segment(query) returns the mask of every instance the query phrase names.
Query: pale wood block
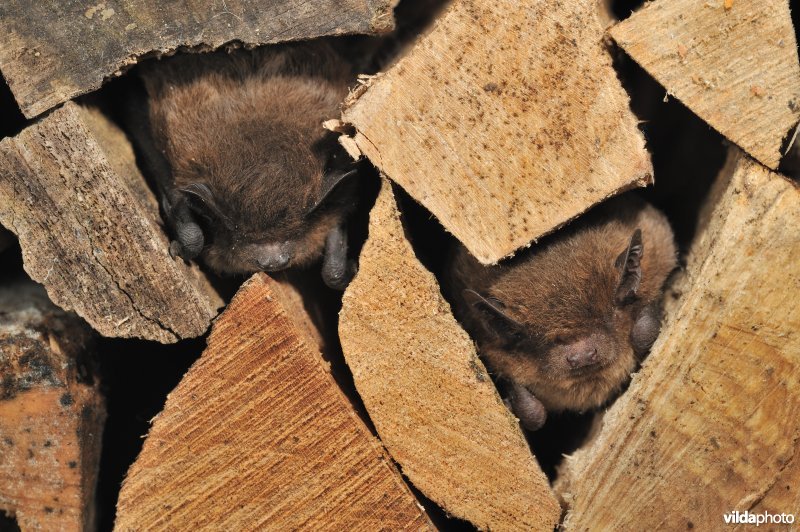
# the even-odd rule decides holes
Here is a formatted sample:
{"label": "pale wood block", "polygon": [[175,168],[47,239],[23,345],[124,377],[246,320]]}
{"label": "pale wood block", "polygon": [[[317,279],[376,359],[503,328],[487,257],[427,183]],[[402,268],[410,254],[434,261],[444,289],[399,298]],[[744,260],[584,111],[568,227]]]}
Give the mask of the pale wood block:
{"label": "pale wood block", "polygon": [[559,506],[520,429],[516,418],[507,410],[477,354],[473,342],[455,320],[432,274],[421,265],[405,236],[391,187],[386,179],[370,216],[369,237],[361,252],[359,271],[344,294],[339,329],[343,350],[357,388],[382,441],[412,483],[452,515],[465,519],[485,530],[553,530],[561,515]]}
{"label": "pale wood block", "polygon": [[701,118],[765,165],[776,169],[781,157],[780,149],[800,120],[800,66],[788,0],[660,0],[650,3],[610,30],[610,34],[627,53],[665,87],[668,94],[677,98]]}
{"label": "pale wood block", "polygon": [[614,193],[652,182],[652,167],[643,139],[603,42],[604,32],[595,3],[549,0],[480,2],[476,0],[456,0],[426,36],[387,72],[356,91],[342,119],[356,127],[356,146],[377,166],[431,212],[484,264],[494,263],[552,231]]}

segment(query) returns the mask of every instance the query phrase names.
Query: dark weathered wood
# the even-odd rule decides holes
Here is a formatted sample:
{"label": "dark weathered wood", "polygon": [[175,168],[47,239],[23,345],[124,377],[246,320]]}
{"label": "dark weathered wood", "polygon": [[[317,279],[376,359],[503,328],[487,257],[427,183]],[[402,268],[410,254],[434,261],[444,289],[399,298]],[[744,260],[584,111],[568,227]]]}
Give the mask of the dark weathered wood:
{"label": "dark weathered wood", "polygon": [[456,0],[422,39],[386,73],[370,81],[366,90],[345,109],[343,120],[356,126],[355,144],[370,160],[427,209],[484,264],[494,263],[553,230],[614,193],[652,182],[652,165],[627,97],[618,79],[603,41],[604,33],[594,1],[531,0],[521,3],[516,0]]}
{"label": "dark weathered wood", "polygon": [[92,530],[94,522],[94,494],[99,462],[105,410],[98,383],[91,371],[91,331],[77,316],[63,312],[47,300],[44,290],[31,282],[0,287],[0,509],[14,516],[22,530]]}
{"label": "dark weathered wood", "polygon": [[624,50],[664,86],[668,94],[676,97],[706,122],[764,164],[775,169],[780,161],[782,144],[800,120],[800,70],[796,40],[788,0],[660,0],[647,3],[643,8],[610,30],[610,34]]}
{"label": "dark weathered wood", "polygon": [[207,349],[168,398],[164,409],[156,418],[141,453],[127,474],[119,499],[116,530],[193,530],[199,528],[218,530],[421,530],[430,528],[426,515],[389,460],[379,441],[371,435],[333,379],[315,344],[318,337],[291,287],[279,285],[264,274],[257,274],[244,284],[212,329]]}
{"label": "dark weathered wood", "polygon": [[0,142],[0,222],[18,236],[22,249],[25,269],[33,279],[45,285],[51,299],[62,308],[75,311],[104,336],[137,337],[167,342],[204,334],[222,302],[198,269],[169,258],[167,240],[159,222],[157,204],[136,167],[132,150],[124,134],[97,113],[69,103],[18,135]]}
{"label": "dark weathered wood", "polygon": [[390,183],[386,180],[370,216],[369,237],[361,253],[359,271],[344,294],[339,326],[342,347],[357,388],[384,444],[414,485],[450,513],[487,530],[554,530],[561,510],[519,428],[518,422],[503,404],[482,362],[478,359],[473,342],[455,320],[432,274],[419,263],[404,232]]}
{"label": "dark weathered wood", "polygon": [[703,218],[703,224],[689,255],[686,273],[674,289],[680,297],[670,305],[662,332],[650,355],[624,395],[606,413],[596,438],[567,460],[556,487],[570,507],[565,522],[566,530],[719,530],[723,525],[723,513],[735,511],[797,512],[800,440],[800,303],[800,190],[796,184],[762,166],[735,149],[711,196],[716,201]]}
{"label": "dark weathered wood", "polygon": [[169,0],[161,2],[138,0],[85,0],[33,2],[26,0],[4,0],[0,5],[0,68],[24,114],[31,118],[58,104],[99,87],[103,81],[150,53],[169,53],[182,46],[215,48],[232,41],[255,45],[341,34],[385,32],[394,27],[390,0],[203,0]]}

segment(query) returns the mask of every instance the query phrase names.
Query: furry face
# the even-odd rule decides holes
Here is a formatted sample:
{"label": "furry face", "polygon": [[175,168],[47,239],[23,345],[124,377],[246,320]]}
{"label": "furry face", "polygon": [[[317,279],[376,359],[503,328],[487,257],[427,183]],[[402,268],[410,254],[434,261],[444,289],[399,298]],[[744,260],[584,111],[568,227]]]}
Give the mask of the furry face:
{"label": "furry face", "polygon": [[165,161],[169,176],[159,178],[167,182],[164,202],[167,215],[177,219],[177,253],[188,258],[200,255],[211,268],[224,273],[245,273],[276,270],[308,264],[322,255],[327,236],[340,225],[354,203],[347,194],[352,187],[338,185],[348,172],[340,166],[347,157],[338,152],[334,136],[320,127],[324,120],[336,116],[339,104],[346,94],[348,69],[327,46],[320,43],[266,47],[255,50],[176,55],[143,68],[142,76],[148,96],[149,127],[155,147]]}
{"label": "furry face", "polygon": [[676,265],[676,254],[672,233],[665,218],[653,208],[629,196],[610,201],[521,255],[497,267],[483,267],[461,248],[456,255],[452,267],[455,306],[460,318],[477,342],[480,352],[494,372],[515,384],[522,394],[527,391],[549,411],[574,410],[582,411],[600,406],[621,389],[655,340],[660,326],[660,303],[664,281]]}

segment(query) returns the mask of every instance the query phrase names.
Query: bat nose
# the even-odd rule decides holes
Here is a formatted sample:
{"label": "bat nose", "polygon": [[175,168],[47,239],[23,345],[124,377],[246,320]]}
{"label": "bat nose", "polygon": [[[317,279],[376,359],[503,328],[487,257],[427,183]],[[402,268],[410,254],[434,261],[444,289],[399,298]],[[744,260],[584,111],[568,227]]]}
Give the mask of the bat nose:
{"label": "bat nose", "polygon": [[278,246],[265,246],[257,259],[258,266],[262,271],[272,272],[281,270],[287,267],[291,259],[291,255],[288,250],[282,249]]}
{"label": "bat nose", "polygon": [[266,257],[260,258],[258,262],[260,268],[264,271],[271,272],[280,270],[286,268],[289,262],[289,257],[288,253],[282,253],[276,256]]}
{"label": "bat nose", "polygon": [[567,354],[567,361],[572,369],[576,369],[581,368],[595,364],[598,362],[598,358],[597,349],[594,347],[584,347],[575,350]]}
{"label": "bat nose", "polygon": [[288,256],[282,256],[278,257],[271,257],[273,258],[259,260],[259,267],[264,271],[271,272],[278,271],[285,268],[288,264],[289,261]]}

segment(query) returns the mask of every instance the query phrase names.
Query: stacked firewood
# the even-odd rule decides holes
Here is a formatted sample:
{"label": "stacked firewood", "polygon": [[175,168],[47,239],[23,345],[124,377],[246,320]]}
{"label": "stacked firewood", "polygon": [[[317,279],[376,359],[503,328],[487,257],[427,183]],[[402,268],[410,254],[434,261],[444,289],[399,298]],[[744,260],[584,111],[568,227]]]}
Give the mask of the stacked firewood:
{"label": "stacked firewood", "polygon": [[[94,361],[110,356],[94,340],[105,337],[172,343],[207,335],[207,347],[169,396],[120,488],[115,524],[116,529],[427,529],[439,527],[438,510],[485,530],[717,528],[728,511],[787,513],[798,507],[800,409],[800,190],[780,166],[800,123],[800,62],[787,0],[655,0],[622,20],[597,2],[453,0],[424,34],[381,72],[360,78],[336,119],[325,123],[352,157],[373,164],[381,178],[354,280],[342,295],[340,313],[315,311],[315,289],[286,277],[255,273],[227,304],[216,280],[198,266],[171,257],[157,201],[138,167],[133,147],[114,119],[83,104],[138,62],[180,50],[202,53],[232,42],[246,47],[349,34],[391,34],[395,1],[385,0],[289,0],[167,1],[155,9],[144,2],[73,2],[57,6],[10,0],[0,6],[0,68],[25,122],[0,143],[0,248],[18,245],[30,281],[0,280],[0,508],[24,530],[89,529],[95,527],[95,489],[106,410]],[[662,332],[628,389],[599,418],[589,439],[563,462],[552,485],[514,416],[505,406],[471,339],[460,326],[408,232],[400,194],[417,201],[483,265],[502,262],[617,193],[655,182],[651,155],[614,64],[614,54],[630,58],[727,141],[727,157],[706,198],[681,271],[670,286]]]}

